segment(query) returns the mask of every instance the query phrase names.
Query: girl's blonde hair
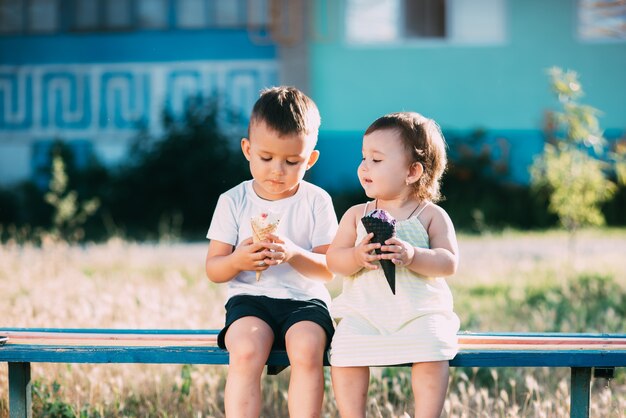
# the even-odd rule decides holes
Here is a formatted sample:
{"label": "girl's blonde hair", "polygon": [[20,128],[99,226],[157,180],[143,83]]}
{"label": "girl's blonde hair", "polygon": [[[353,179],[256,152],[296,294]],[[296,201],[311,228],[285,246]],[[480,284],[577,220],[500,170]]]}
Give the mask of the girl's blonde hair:
{"label": "girl's blonde hair", "polygon": [[442,197],[440,191],[440,181],[447,164],[446,145],[443,135],[439,126],[435,121],[415,112],[399,112],[385,115],[379,118],[368,127],[365,133],[367,135],[375,131],[388,129],[397,131],[407,151],[410,165],[417,162],[422,164],[424,170],[422,175],[418,181],[412,184],[414,196],[421,200],[439,201]]}

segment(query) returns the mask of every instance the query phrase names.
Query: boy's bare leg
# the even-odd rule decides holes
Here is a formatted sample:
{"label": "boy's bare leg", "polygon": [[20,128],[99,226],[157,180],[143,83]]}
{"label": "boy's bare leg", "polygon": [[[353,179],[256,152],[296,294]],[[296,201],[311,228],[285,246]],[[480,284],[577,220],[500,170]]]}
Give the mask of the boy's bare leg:
{"label": "boy's bare leg", "polygon": [[326,334],[322,327],[311,321],[302,321],[291,326],[285,336],[286,347],[291,367],[291,373],[288,396],[288,406],[290,417],[320,417],[324,392],[323,360],[326,343]]}
{"label": "boy's bare leg", "polygon": [[332,367],[331,372],[333,389],[339,412],[342,418],[364,418],[366,415],[366,406],[369,381],[369,367],[364,366],[362,367]]}
{"label": "boy's bare leg", "polygon": [[443,407],[448,386],[449,370],[449,365],[448,361],[414,363],[412,367],[412,386],[415,402],[415,418],[439,418]]}
{"label": "boy's bare leg", "polygon": [[261,408],[261,396],[260,379],[274,339],[274,333],[267,323],[256,317],[249,316],[241,318],[232,323],[225,336],[225,343],[230,355],[230,362],[224,396],[225,410],[226,416],[230,418],[249,417],[259,417]]}

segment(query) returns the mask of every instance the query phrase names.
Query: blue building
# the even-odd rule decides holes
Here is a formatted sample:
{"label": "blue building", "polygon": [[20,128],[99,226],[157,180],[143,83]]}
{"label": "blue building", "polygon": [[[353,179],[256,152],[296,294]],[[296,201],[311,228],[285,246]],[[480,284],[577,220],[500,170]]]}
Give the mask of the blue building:
{"label": "blue building", "polygon": [[319,146],[323,156],[310,174],[315,182],[330,189],[357,184],[356,175],[362,131],[379,115],[400,110],[416,110],[438,121],[449,138],[469,136],[476,129],[485,130],[485,141],[508,168],[506,181],[527,182],[527,166],[542,148],[545,111],[559,107],[548,86],[547,68],[555,66],[578,71],[587,94],[583,101],[602,110],[601,123],[611,137],[623,136],[626,120],[626,5],[614,0],[110,0],[4,0],[0,2],[0,184],[9,184],[33,175],[50,140],[60,138],[80,149],[93,149],[103,162],[112,164],[123,159],[129,142],[141,125],[158,135],[163,108],[179,112],[190,95],[218,93],[225,106],[247,115],[261,88],[278,83],[296,85],[308,93],[318,104],[323,118]]}
{"label": "blue building", "polygon": [[626,6],[623,1],[573,0],[382,0],[378,1],[344,0],[337,2],[317,0],[315,37],[310,41],[311,93],[322,111],[322,127],[326,133],[320,144],[322,155],[314,170],[318,172],[333,172],[332,178],[321,177],[320,185],[331,189],[351,180],[356,185],[356,166],[359,161],[361,135],[369,124],[385,113],[404,110],[417,111],[436,120],[442,127],[447,138],[469,138],[474,130],[485,130],[484,144],[491,148],[498,162],[509,167],[504,179],[516,183],[526,183],[533,156],[543,148],[546,111],[559,109],[560,105],[549,87],[548,69],[555,66],[578,71],[585,93],[582,102],[601,110],[600,124],[610,138],[622,137],[626,129]]}
{"label": "blue building", "polygon": [[238,0],[3,0],[0,4],[0,184],[8,184],[31,176],[46,157],[46,149],[55,138],[67,141],[80,156],[91,150],[105,163],[113,164],[123,159],[130,141],[142,126],[158,136],[164,108],[176,113],[182,109],[189,96],[218,94],[225,108],[247,115],[261,88],[278,83],[277,49],[267,34],[267,2]]}

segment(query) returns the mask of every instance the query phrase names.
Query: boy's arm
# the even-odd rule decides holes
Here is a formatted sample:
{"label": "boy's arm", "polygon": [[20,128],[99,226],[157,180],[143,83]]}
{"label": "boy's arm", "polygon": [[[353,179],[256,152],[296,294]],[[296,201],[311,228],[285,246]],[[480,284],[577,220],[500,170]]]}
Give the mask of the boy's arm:
{"label": "boy's arm", "polygon": [[270,251],[268,258],[264,260],[268,265],[276,265],[284,262],[288,263],[301,274],[309,278],[318,279],[325,281],[329,281],[333,279],[334,275],[327,267],[325,254],[329,246],[324,245],[313,248],[310,252],[296,245],[287,238],[271,234],[267,236],[270,242],[262,242],[261,244]]}
{"label": "boy's arm", "polygon": [[221,283],[229,281],[242,271],[248,270],[255,271],[263,271],[268,268],[268,264],[260,265],[258,264],[268,257],[270,252],[266,250],[260,251],[264,247],[259,243],[254,243],[251,237],[242,242],[234,251],[232,245],[216,240],[210,240],[205,263],[205,268],[207,276],[212,282]]}
{"label": "boy's arm", "polygon": [[334,278],[334,274],[329,269],[326,262],[326,255],[329,245],[324,245],[313,248],[312,251],[307,251],[301,248],[296,247],[297,250],[288,261],[291,266],[301,274],[310,278],[318,278],[324,281],[329,281]]}
{"label": "boy's arm", "polygon": [[349,209],[343,216],[339,224],[337,235],[331,244],[326,255],[328,266],[331,271],[346,276],[352,275],[360,271],[363,267],[371,269],[378,269],[377,265],[372,264],[372,261],[379,259],[379,255],[371,254],[372,250],[380,247],[380,244],[369,244],[372,234],[368,234],[364,240],[355,247],[355,243],[357,236],[356,229],[358,218],[362,212],[362,205],[357,205]]}
{"label": "boy's arm", "polygon": [[337,227],[336,215],[332,205],[332,200],[327,193],[317,193],[311,208],[314,212],[315,224],[311,233],[311,239],[316,246],[309,250],[301,247],[292,242],[288,237],[271,234],[267,237],[269,242],[265,243],[265,247],[273,251],[270,257],[264,261],[272,266],[284,262],[289,263],[294,269],[307,278],[329,281],[333,279],[334,275],[328,268],[325,254],[328,249],[330,241],[333,237]]}

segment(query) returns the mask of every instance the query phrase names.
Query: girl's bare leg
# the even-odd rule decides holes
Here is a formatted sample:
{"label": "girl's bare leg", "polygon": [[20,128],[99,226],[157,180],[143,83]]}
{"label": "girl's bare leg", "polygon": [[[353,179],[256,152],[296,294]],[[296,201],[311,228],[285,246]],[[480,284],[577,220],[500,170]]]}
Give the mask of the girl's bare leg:
{"label": "girl's bare leg", "polygon": [[231,324],[225,336],[225,343],[230,355],[230,361],[224,395],[225,413],[228,418],[259,417],[261,408],[261,396],[260,379],[274,339],[274,334],[268,324],[256,317],[249,316],[241,318]]}
{"label": "girl's bare leg", "polygon": [[342,418],[364,418],[366,415],[366,409],[367,395],[369,383],[369,367],[364,366],[362,367],[331,367],[331,373],[333,389],[339,412]]}
{"label": "girl's bare leg", "polygon": [[323,361],[326,342],[326,334],[322,327],[311,321],[302,321],[291,326],[285,336],[286,347],[291,367],[291,374],[288,395],[288,407],[290,417],[320,417],[324,393]]}
{"label": "girl's bare leg", "polygon": [[433,362],[414,363],[412,367],[412,386],[415,402],[415,418],[439,418],[441,414],[446,395],[448,385],[449,369],[449,365],[448,361]]}

